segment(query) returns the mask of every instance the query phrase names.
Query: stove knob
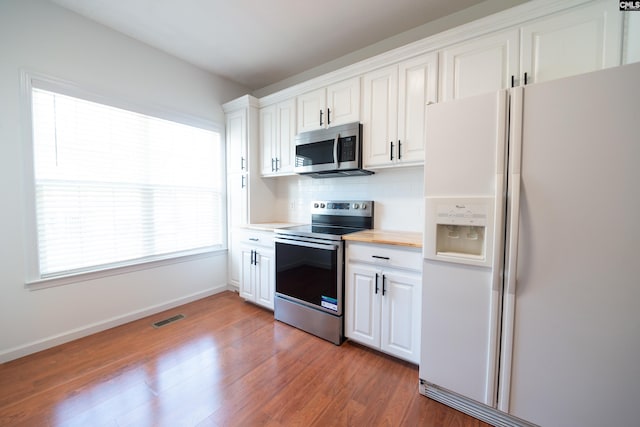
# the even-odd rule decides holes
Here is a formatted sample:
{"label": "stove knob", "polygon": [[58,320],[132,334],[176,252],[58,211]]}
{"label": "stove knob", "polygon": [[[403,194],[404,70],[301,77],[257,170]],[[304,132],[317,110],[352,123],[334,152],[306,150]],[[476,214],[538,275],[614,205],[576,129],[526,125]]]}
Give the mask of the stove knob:
{"label": "stove knob", "polygon": [[354,203],[353,208],[355,209],[359,209],[359,205],[358,203]]}
{"label": "stove knob", "polygon": [[325,204],[323,203],[321,203],[320,206],[320,208],[325,208]]}
{"label": "stove knob", "polygon": [[314,208],[318,208],[319,206],[319,204],[318,203],[314,203],[313,206]]}
{"label": "stove knob", "polygon": [[362,202],[361,209],[363,209],[363,210],[367,208],[367,206],[364,202],[363,204]]}

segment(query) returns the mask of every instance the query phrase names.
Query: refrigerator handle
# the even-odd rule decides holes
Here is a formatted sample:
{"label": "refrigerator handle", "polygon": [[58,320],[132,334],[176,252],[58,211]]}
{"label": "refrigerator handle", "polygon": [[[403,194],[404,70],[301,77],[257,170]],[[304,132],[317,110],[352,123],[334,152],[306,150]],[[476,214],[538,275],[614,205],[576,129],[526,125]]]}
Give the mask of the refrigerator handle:
{"label": "refrigerator handle", "polygon": [[507,233],[505,257],[505,282],[502,312],[502,333],[500,351],[499,383],[497,409],[504,412],[509,412],[514,331],[517,258],[519,231],[521,176],[522,130],[523,109],[524,87],[517,87],[511,90],[510,123],[510,131],[508,177],[507,187],[508,185]]}
{"label": "refrigerator handle", "polygon": [[524,87],[519,87],[512,90],[511,118],[510,128],[509,167],[508,187],[509,191],[508,202],[507,256],[506,263],[506,279],[507,279],[505,291],[510,294],[515,294],[518,242],[520,200],[521,170],[522,134],[523,101],[524,91]]}

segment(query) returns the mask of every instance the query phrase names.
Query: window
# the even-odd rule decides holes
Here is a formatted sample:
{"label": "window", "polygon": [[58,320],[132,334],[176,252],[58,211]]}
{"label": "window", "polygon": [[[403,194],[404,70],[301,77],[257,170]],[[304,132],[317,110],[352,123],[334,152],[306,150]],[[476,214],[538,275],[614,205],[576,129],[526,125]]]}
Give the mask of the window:
{"label": "window", "polygon": [[33,80],[31,90],[35,224],[38,280],[106,269],[156,260],[212,251],[224,245],[224,160],[220,134],[215,131],[166,120],[90,101],[49,90],[47,84],[39,85]]}

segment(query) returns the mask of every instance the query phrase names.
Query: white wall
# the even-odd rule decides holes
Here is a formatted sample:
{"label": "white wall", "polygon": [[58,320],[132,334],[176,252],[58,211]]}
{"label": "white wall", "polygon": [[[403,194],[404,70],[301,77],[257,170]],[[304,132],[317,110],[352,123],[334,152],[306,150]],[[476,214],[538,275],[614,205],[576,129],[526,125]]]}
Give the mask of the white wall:
{"label": "white wall", "polygon": [[447,30],[513,7],[526,2],[530,0],[486,0],[478,4],[448,16],[427,23],[402,33],[393,36],[364,48],[300,73],[268,86],[254,91],[253,95],[259,98],[279,91],[294,85],[323,75],[341,68],[408,44]]}
{"label": "white wall", "polygon": [[88,90],[122,99],[132,103],[176,112],[223,123],[222,103],[248,92],[247,89],[207,73],[161,52],[43,0],[1,0],[0,5],[0,201],[0,358],[1,362],[165,308],[226,289],[226,253],[186,262],[36,291],[25,289],[25,213],[24,178],[23,137],[25,118],[22,114],[20,85],[21,69],[70,81]]}
{"label": "white wall", "polygon": [[403,231],[423,231],[424,212],[423,199],[423,167],[410,167],[378,170],[374,175],[364,176],[318,179],[301,176],[278,177],[276,213],[275,218],[286,221],[308,223],[311,218],[310,210],[311,202],[315,200],[331,200],[352,199],[371,200],[375,201],[374,228]]}

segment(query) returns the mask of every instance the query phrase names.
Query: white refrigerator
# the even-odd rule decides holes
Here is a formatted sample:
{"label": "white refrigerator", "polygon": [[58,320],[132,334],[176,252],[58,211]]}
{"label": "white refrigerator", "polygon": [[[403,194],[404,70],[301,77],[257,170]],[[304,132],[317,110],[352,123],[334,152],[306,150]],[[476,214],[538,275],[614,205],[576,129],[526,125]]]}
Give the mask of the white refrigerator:
{"label": "white refrigerator", "polygon": [[640,426],[640,64],[632,64],[569,78],[428,106],[425,173],[425,212],[420,392],[495,425],[587,426]]}

